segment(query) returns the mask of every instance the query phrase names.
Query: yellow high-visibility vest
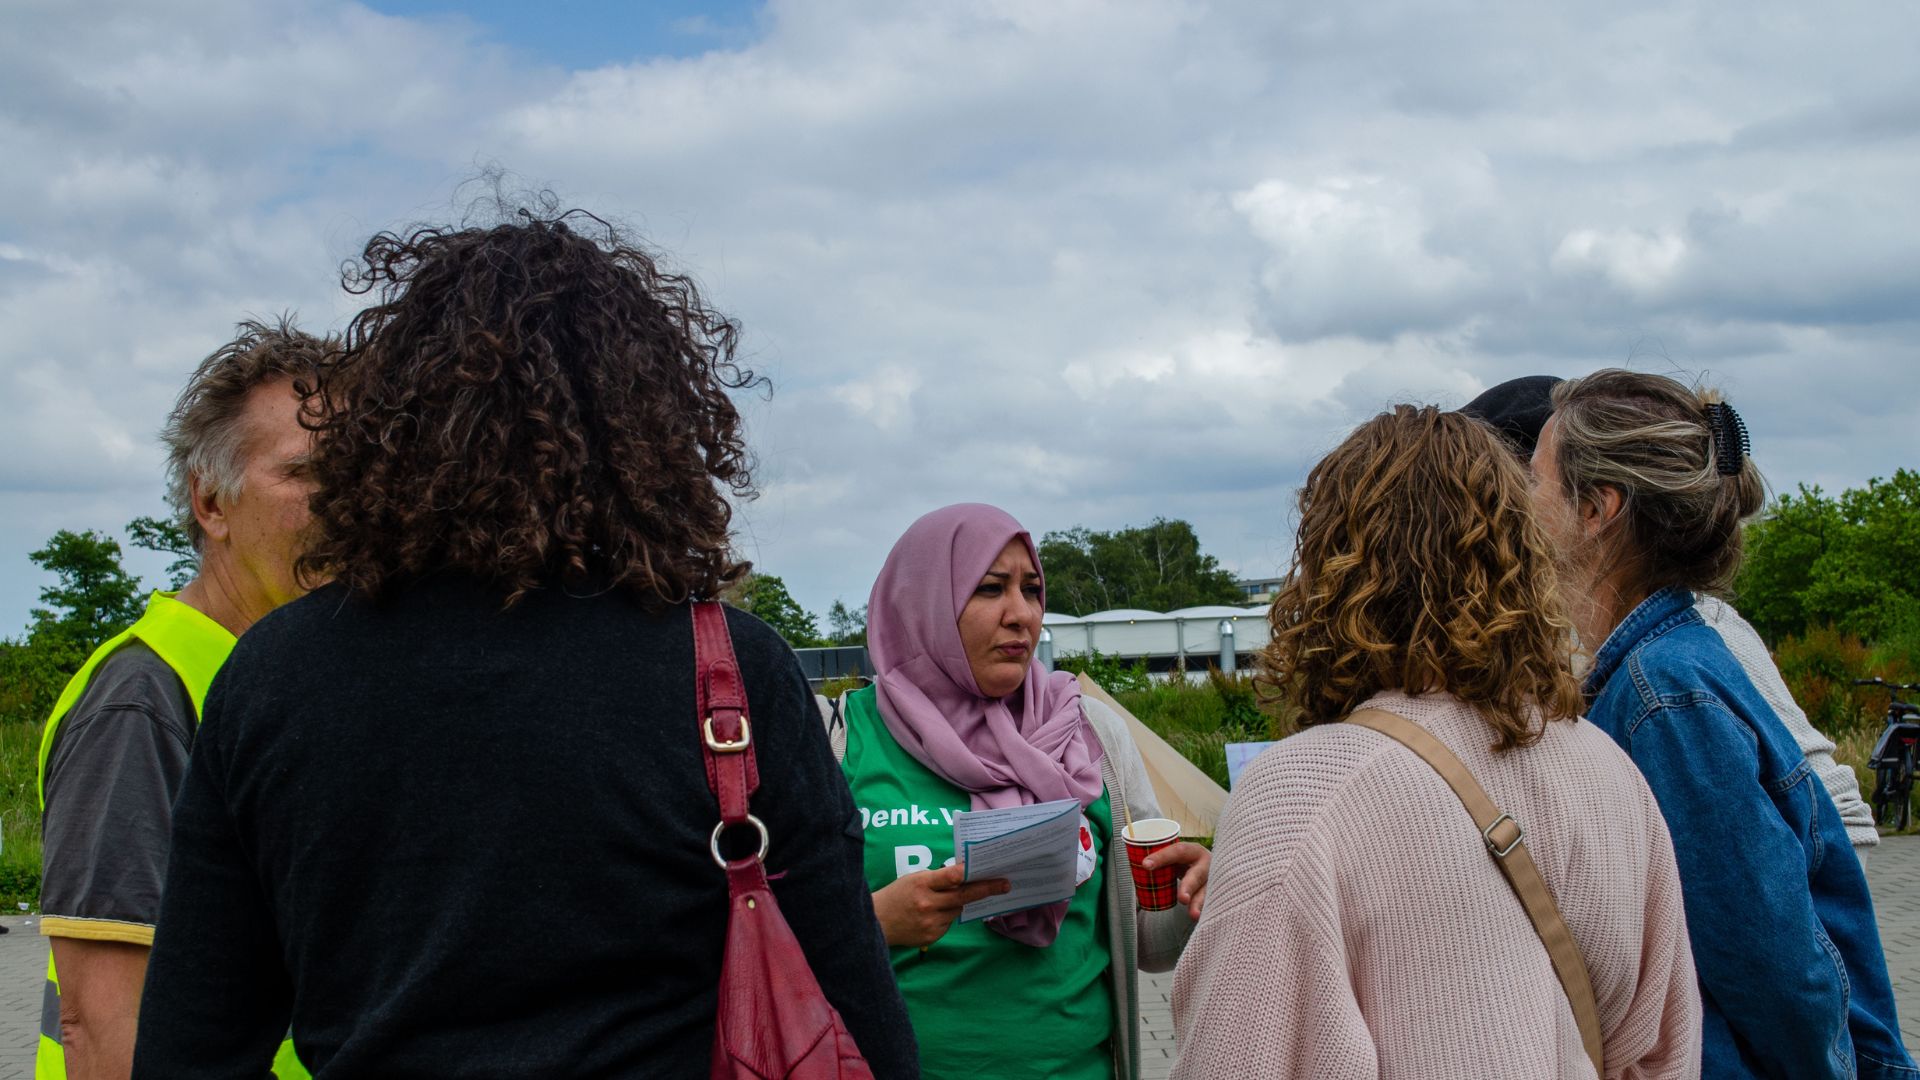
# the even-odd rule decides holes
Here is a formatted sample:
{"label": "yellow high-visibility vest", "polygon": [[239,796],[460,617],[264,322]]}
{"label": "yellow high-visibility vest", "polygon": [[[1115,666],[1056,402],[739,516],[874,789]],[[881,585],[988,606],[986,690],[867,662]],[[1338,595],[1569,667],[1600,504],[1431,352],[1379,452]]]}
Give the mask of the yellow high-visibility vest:
{"label": "yellow high-visibility vest", "polygon": [[[236,639],[224,627],[168,592],[154,592],[142,617],[127,630],[100,645],[66,685],[45,725],[38,756],[39,795],[41,808],[45,810],[47,762],[61,721],[79,701],[99,664],[128,640],[139,639],[176,673],[187,690],[197,725],[211,682],[230,654]],[[58,977],[50,950],[36,1062],[36,1080],[66,1080],[66,1071],[61,1037]],[[289,1037],[282,1045],[272,1067],[279,1080],[308,1080],[309,1074],[300,1064]]]}

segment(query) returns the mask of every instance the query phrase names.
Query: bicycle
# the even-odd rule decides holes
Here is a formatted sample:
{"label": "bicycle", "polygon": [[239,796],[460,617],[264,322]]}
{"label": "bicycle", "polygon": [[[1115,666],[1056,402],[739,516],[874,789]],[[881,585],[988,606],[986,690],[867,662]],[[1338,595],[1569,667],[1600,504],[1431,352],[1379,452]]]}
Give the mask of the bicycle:
{"label": "bicycle", "polygon": [[1867,762],[1876,774],[1876,784],[1870,800],[1875,823],[1899,830],[1907,828],[1911,822],[1911,797],[1917,762],[1920,757],[1920,706],[1901,701],[1895,696],[1898,691],[1920,692],[1920,684],[1891,683],[1879,677],[1854,680],[1854,685],[1882,687],[1890,693],[1884,728]]}

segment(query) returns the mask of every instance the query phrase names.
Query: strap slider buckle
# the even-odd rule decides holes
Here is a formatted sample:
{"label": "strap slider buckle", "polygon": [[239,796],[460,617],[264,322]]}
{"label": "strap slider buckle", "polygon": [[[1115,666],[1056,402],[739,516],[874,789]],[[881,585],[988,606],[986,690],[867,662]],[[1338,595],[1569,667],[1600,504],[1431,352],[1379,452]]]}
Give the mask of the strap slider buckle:
{"label": "strap slider buckle", "polygon": [[746,750],[751,743],[751,732],[747,715],[743,711],[740,716],[740,734],[738,739],[730,740],[722,740],[717,737],[714,730],[714,719],[710,714],[703,722],[703,731],[705,743],[710,750],[717,753],[736,753]]}
{"label": "strap slider buckle", "polygon": [[[1524,829],[1510,814],[1503,812],[1483,830],[1483,838],[1489,851],[1495,858],[1504,859],[1520,844],[1524,834]],[[1515,832],[1512,841],[1503,846],[1493,837],[1493,833],[1503,822],[1514,825]]]}

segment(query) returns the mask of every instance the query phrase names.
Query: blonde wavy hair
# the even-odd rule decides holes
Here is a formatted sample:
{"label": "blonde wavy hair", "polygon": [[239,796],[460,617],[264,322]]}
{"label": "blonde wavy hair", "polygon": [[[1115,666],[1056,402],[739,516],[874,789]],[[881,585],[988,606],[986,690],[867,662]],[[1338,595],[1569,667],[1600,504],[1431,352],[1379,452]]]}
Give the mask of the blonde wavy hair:
{"label": "blonde wavy hair", "polygon": [[1297,705],[1302,726],[1340,721],[1380,691],[1446,692],[1476,707],[1497,734],[1496,751],[1531,745],[1543,735],[1545,721],[1578,717],[1583,702],[1571,670],[1572,630],[1559,594],[1549,543],[1529,512],[1528,479],[1495,433],[1473,417],[1401,404],[1363,424],[1313,468],[1299,495],[1299,521],[1291,576],[1270,609],[1271,641],[1259,656],[1260,680],[1269,696]]}
{"label": "blonde wavy hair", "polygon": [[1751,458],[1740,452],[1730,474],[1720,474],[1720,450],[1713,436],[1708,407],[1724,402],[1717,389],[1687,385],[1667,376],[1609,368],[1556,385],[1552,391],[1558,455],[1555,462],[1565,495],[1577,503],[1610,486],[1620,493],[1624,509],[1597,538],[1598,550],[1585,553],[1603,573],[1625,565],[1637,590],[1648,595],[1669,585],[1712,594],[1725,593],[1741,563],[1744,522],[1764,508],[1766,483]]}

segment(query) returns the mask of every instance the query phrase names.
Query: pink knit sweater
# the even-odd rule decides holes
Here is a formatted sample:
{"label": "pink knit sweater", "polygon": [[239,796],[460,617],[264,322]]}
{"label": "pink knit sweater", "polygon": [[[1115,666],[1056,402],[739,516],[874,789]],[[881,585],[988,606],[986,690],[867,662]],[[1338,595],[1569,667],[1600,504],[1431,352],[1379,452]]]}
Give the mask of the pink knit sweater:
{"label": "pink knit sweater", "polygon": [[[1456,796],[1423,760],[1383,734],[1337,723],[1308,729],[1262,754],[1243,774],[1221,819],[1204,913],[1177,969],[1174,996],[1179,1078],[1240,1078],[1537,1080],[1594,1077],[1570,1007],[1535,930]],[[1658,807],[1634,764],[1605,734],[1586,722],[1553,722],[1535,746],[1495,755],[1493,732],[1473,710],[1450,696],[1390,694],[1369,702],[1424,726],[1461,758],[1500,808],[1513,815],[1587,962],[1604,1033],[1608,1077],[1699,1077],[1701,1012],[1671,841]]]}

